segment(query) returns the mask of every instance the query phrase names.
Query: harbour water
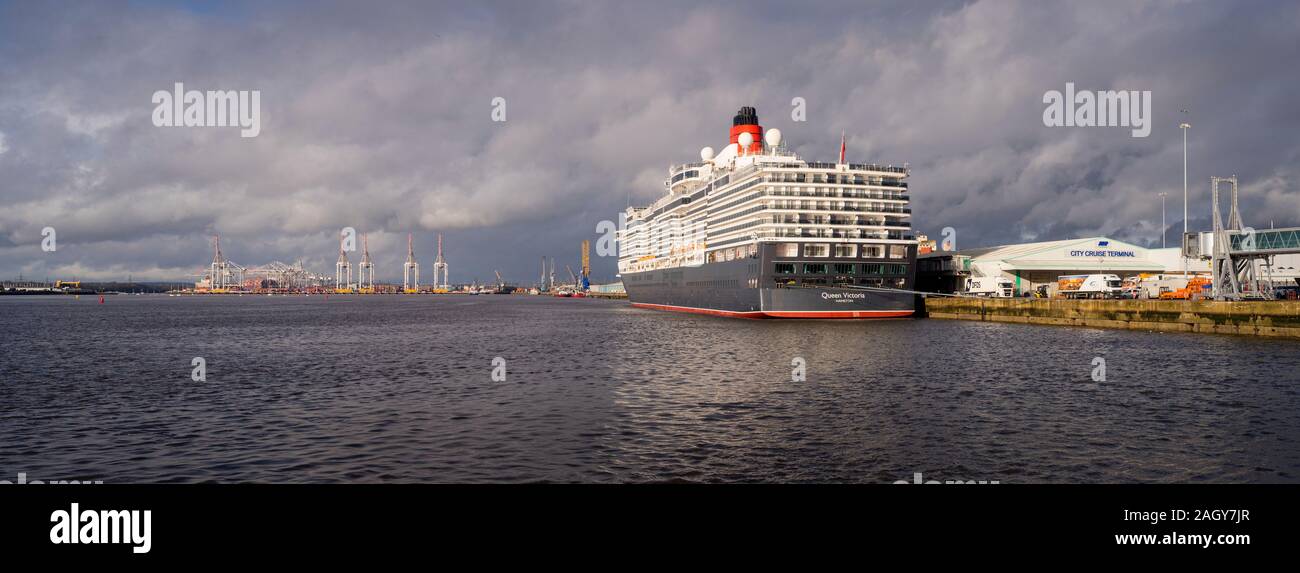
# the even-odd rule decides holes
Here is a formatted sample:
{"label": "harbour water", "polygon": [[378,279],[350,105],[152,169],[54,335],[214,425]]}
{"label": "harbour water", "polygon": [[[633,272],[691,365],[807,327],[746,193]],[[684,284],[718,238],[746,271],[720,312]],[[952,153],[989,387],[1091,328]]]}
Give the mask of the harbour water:
{"label": "harbour water", "polygon": [[[1300,482],[1300,342],[1285,340],[939,320],[849,321],[751,321],[633,309],[626,302],[518,296],[333,296],[325,297],[146,296],[86,297],[0,297],[0,479],[75,479],[129,482],[891,482],[923,474],[925,479],[1024,482]],[[191,380],[195,356],[205,360],[206,381]],[[504,359],[506,381],[493,381],[494,358]],[[1093,381],[1097,356],[1105,360],[1105,382]],[[805,379],[791,380],[801,362]]]}

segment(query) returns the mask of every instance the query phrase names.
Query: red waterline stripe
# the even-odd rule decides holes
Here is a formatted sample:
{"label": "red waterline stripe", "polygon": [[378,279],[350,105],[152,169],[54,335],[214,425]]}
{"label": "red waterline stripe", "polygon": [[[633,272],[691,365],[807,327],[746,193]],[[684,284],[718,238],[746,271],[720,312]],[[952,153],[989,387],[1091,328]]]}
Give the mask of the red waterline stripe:
{"label": "red waterline stripe", "polygon": [[764,313],[767,317],[778,318],[816,318],[847,319],[860,318],[864,319],[899,318],[912,316],[915,311],[773,311]]}
{"label": "red waterline stripe", "polygon": [[912,316],[915,311],[748,311],[744,312],[644,303],[631,303],[634,307],[651,309],[693,313],[728,317],[758,319],[767,318],[811,318],[828,319],[881,318],[899,318]]}
{"label": "red waterline stripe", "polygon": [[760,311],[755,311],[741,312],[678,306],[653,304],[647,303],[632,303],[632,306],[642,308],[658,310],[664,310],[738,318],[743,318],[758,319],[765,318],[764,313]]}

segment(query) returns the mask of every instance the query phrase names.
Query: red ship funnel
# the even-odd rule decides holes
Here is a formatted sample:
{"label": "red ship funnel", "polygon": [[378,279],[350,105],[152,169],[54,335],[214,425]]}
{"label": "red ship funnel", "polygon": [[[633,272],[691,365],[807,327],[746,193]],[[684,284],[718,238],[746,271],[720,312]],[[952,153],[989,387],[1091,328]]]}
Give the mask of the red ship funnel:
{"label": "red ship funnel", "polygon": [[742,155],[760,153],[762,152],[763,130],[759,124],[755,108],[746,106],[741,108],[733,119],[733,125],[730,130],[730,143],[737,143],[741,133],[751,133],[754,142],[746,149],[740,150]]}

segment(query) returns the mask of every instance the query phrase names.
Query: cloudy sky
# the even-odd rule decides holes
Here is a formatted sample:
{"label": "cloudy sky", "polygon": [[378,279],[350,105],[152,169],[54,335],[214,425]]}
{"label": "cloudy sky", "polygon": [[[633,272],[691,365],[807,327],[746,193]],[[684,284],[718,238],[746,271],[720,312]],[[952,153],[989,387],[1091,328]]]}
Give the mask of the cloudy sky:
{"label": "cloudy sky", "polygon": [[[1190,121],[1191,226],[1208,226],[1210,175],[1239,175],[1247,225],[1300,226],[1300,4],[1293,2],[1013,2],[468,2],[0,2],[0,278],[185,279],[210,261],[210,235],[220,232],[227,257],[247,266],[300,259],[317,272],[331,274],[341,227],[368,233],[381,280],[400,280],[406,234],[413,231],[421,263],[431,264],[436,233],[444,232],[453,281],[488,280],[494,268],[515,281],[533,280],[543,255],[576,265],[579,242],[629,204],[654,201],[669,163],[695,160],[702,145],[722,146],[736,108],[753,104],[764,126],[782,128],[787,143],[805,157],[833,161],[844,130],[850,160],[911,165],[915,228],[933,235],[953,226],[962,248],[1103,234],[1158,247],[1161,191],[1169,193],[1169,242],[1177,243],[1182,217],[1181,120]],[[261,135],[242,139],[237,128],[174,129],[153,126],[151,95],[178,82],[196,90],[260,90]],[[1128,129],[1044,127],[1043,92],[1064,89],[1066,81],[1088,90],[1151,90],[1153,99],[1151,136],[1134,139]],[[41,229],[57,230],[57,252],[41,251]],[[807,101],[807,121],[791,121],[791,99]],[[506,98],[506,122],[492,122],[492,99]],[[596,279],[613,275],[612,258],[594,260]]]}

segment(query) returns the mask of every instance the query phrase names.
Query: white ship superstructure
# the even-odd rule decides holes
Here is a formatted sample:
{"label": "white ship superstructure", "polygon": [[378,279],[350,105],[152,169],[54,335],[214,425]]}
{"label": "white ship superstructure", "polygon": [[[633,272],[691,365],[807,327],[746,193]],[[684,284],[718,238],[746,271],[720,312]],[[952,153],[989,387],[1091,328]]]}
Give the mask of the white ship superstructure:
{"label": "white ship superstructure", "polygon": [[[803,245],[809,257],[906,259],[907,247],[917,242],[912,238],[906,167],[851,163],[821,163],[804,161],[785,148],[779,129],[770,129],[756,142],[752,131],[740,131],[732,142],[715,155],[710,147],[703,148],[700,162],[672,166],[665,184],[669,193],[648,207],[629,207],[626,212],[626,227],[621,237],[619,273],[699,265],[718,260],[729,260],[754,254],[759,243],[785,245],[783,252],[791,253],[789,245]],[[737,122],[753,116],[752,108],[743,108]]]}
{"label": "white ship superstructure", "polygon": [[[911,315],[912,299],[901,291],[911,287],[917,243],[911,232],[907,167],[845,162],[843,139],[838,163],[805,161],[784,146],[779,129],[763,130],[752,107],[743,107],[733,120],[729,144],[717,153],[710,147],[702,148],[699,162],[672,166],[665,184],[668,193],[648,207],[628,207],[620,237],[619,270],[634,305],[733,315],[851,318]],[[863,294],[870,289],[897,289],[901,292]]]}

